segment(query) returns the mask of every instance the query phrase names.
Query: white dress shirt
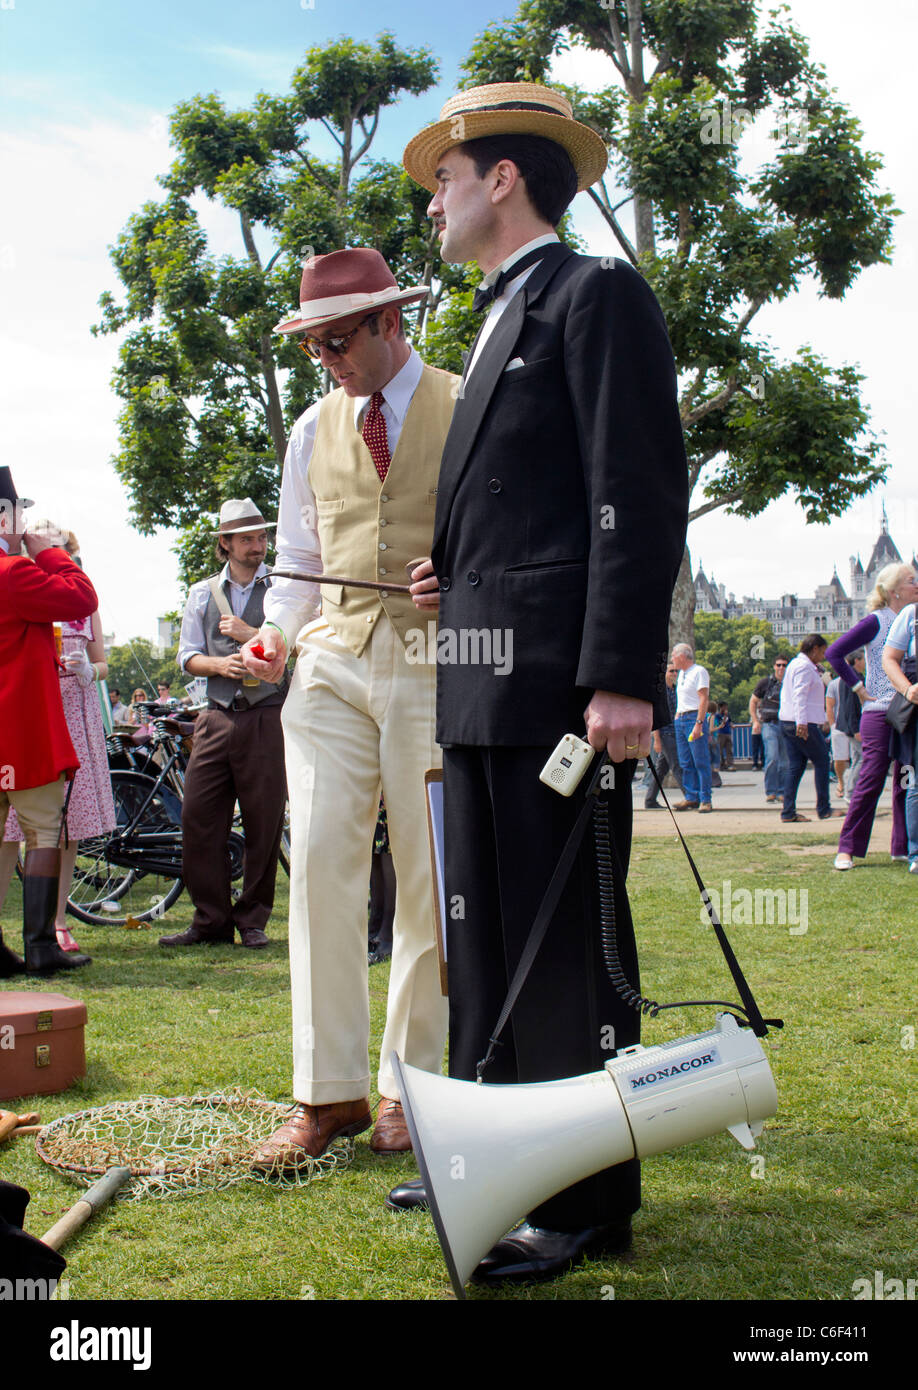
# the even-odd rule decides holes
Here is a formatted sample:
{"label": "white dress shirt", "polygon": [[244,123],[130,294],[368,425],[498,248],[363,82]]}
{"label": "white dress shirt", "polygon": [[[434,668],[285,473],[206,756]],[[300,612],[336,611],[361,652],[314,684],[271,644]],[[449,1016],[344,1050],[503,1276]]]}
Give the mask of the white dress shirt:
{"label": "white dress shirt", "polygon": [[[211,595],[209,580],[203,580],[193,585],[189,592],[184,612],[176,660],[182,671],[186,668],[187,660],[196,655],[208,655],[206,635],[204,629],[204,617]],[[229,602],[235,616],[242,617],[256,582],[268,573],[266,565],[261,563],[249,584],[243,585],[231,578],[228,562],[220,572],[219,580],[222,587],[229,580]]]}
{"label": "white dress shirt", "polygon": [[800,726],[812,723],[822,725],[826,720],[825,701],[826,691],[819,670],[805,653],[802,652],[789,663],[782,683],[779,710],[779,720],[788,721]]}
{"label": "white dress shirt", "polygon": [[[309,482],[308,473],[322,400],[308,408],[293,427],[285,456],[277,528],[276,569],[310,573],[322,573],[315,497]],[[289,653],[300,630],[317,615],[320,605],[320,586],[289,580],[275,580],[266,596],[265,618],[283,631]],[[390,456],[394,455],[409,406],[422,376],[423,362],[413,347],[407,362],[382,389],[383,401],[381,411],[386,427]],[[361,432],[363,415],[371,397],[354,397],[354,430]]]}
{"label": "white dress shirt", "polygon": [[[480,333],[475,343],[473,352],[464,376],[467,381],[485,345],[511,300],[541,262],[535,262],[524,269],[520,274],[506,283],[500,295],[492,302]],[[483,286],[490,286],[506,270],[510,269],[515,262],[530,251],[559,241],[558,236],[552,232],[533,239],[519,248],[485,276],[481,282]]]}

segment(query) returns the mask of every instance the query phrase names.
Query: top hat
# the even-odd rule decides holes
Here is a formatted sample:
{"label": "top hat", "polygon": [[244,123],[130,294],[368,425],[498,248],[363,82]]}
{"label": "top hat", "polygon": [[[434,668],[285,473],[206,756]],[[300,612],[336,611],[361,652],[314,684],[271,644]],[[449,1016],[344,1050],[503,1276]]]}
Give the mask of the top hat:
{"label": "top hat", "polygon": [[251,498],[241,499],[229,499],[222,504],[220,511],[219,528],[215,535],[225,535],[250,533],[274,527],[277,523],[266,521]]}
{"label": "top hat", "polygon": [[450,98],[443,106],[438,122],[422,131],[409,142],[403,157],[405,168],[414,180],[434,193],[437,187],[436,170],[439,159],[447,149],[479,137],[498,134],[524,134],[541,136],[561,145],[569,155],[577,175],[579,192],[588,188],[603,176],[608,160],[607,150],[601,136],[590,127],[573,119],[571,103],[561,93],[538,83],[520,82],[489,84],[468,89]]}
{"label": "top hat", "polygon": [[18,502],[21,509],[32,507],[34,504],[32,499],[19,497],[14,484],[10,468],[6,466],[0,466],[0,507],[4,502],[11,508]]}
{"label": "top hat", "polygon": [[309,258],[304,263],[300,291],[300,311],[276,325],[275,331],[287,334],[300,332],[366,311],[371,312],[390,304],[400,305],[421,300],[431,293],[428,286],[416,286],[406,290],[399,290],[396,280],[382,255],[372,248],[351,248]]}

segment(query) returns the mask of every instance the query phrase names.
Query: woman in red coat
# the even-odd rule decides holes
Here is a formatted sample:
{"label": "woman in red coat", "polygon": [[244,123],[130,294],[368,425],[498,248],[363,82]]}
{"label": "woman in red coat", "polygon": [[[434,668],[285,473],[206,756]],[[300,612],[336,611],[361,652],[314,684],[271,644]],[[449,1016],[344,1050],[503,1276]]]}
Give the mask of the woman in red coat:
{"label": "woman in red coat", "polygon": [[[55,939],[54,924],[60,864],[59,836],[65,781],[71,779],[78,765],[63,713],[52,622],[88,617],[99,605],[92,583],[62,549],[51,545],[47,539],[13,530],[15,511],[12,505],[0,507],[0,838],[10,805],[14,806],[27,837],[23,898],[25,968],[29,973],[46,974],[88,963],[89,957],[61,952]],[[0,977],[18,973],[24,966],[0,939]],[[7,500],[16,495],[5,469]],[[33,563],[17,552],[22,541]]]}

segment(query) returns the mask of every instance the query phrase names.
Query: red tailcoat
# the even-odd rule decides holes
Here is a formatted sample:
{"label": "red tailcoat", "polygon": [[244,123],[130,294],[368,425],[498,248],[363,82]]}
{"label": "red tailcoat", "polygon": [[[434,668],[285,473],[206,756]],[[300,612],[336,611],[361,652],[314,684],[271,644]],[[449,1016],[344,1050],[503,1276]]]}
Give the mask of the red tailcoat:
{"label": "red tailcoat", "polygon": [[0,785],[5,790],[21,790],[54,782],[64,773],[70,779],[79,765],[67,728],[62,705],[52,623],[86,618],[98,609],[98,599],[92,583],[62,549],[54,547],[41,551],[33,561],[23,556],[7,556],[0,547]]}

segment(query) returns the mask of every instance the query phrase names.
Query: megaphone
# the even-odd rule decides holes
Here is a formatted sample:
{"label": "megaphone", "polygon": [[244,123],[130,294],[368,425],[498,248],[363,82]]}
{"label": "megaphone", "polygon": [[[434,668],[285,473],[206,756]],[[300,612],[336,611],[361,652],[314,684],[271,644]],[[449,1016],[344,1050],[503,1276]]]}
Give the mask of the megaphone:
{"label": "megaphone", "polygon": [[777,1113],[777,1094],[770,1067],[758,1039],[728,1014],[719,1014],[714,1030],[648,1048],[637,1045],[621,1050],[601,1071],[567,1079],[532,1084],[484,1085],[445,1078],[406,1065],[393,1053],[392,1062],[413,1147],[434,1223],[456,1297],[465,1299],[464,1285],[483,1256],[527,1212],[566,1187],[616,1163],[657,1154],[727,1129],[745,1149],[753,1149],[766,1119]]}

